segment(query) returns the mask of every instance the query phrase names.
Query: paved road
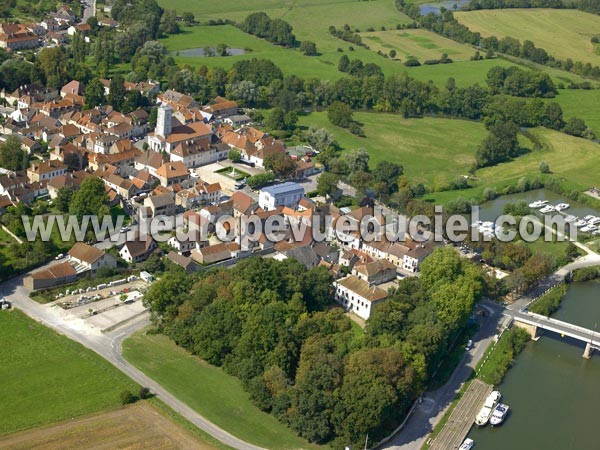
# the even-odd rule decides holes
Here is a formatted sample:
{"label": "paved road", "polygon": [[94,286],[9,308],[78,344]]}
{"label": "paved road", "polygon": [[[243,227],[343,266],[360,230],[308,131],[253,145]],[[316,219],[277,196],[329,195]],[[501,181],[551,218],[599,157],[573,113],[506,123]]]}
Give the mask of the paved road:
{"label": "paved road", "polygon": [[0,293],[16,307],[35,320],[78,342],[97,353],[115,366],[139,384],[150,388],[151,392],[188,420],[221,442],[233,448],[241,450],[261,450],[261,448],[245,442],[228,433],[203,417],[169,392],[159,384],[129,363],[122,356],[121,345],[126,338],[136,331],[148,325],[149,321],[148,315],[144,315],[132,322],[109,333],[102,334],[101,332],[92,330],[80,319],[68,319],[61,314],[58,306],[41,305],[29,298],[30,293],[22,284],[23,277],[19,277],[0,285]]}
{"label": "paved road", "polygon": [[87,23],[87,21],[90,17],[95,16],[96,12],[96,0],[87,0],[84,6],[82,21],[82,23]]}
{"label": "paved road", "polygon": [[393,438],[379,448],[383,449],[406,450],[420,450],[434,427],[443,416],[454,399],[463,383],[468,380],[477,364],[483,357],[488,346],[495,335],[503,319],[502,308],[498,305],[487,301],[483,306],[489,314],[480,327],[479,331],[473,338],[474,348],[464,355],[448,382],[438,390],[426,393],[421,404],[417,407],[404,428]]}

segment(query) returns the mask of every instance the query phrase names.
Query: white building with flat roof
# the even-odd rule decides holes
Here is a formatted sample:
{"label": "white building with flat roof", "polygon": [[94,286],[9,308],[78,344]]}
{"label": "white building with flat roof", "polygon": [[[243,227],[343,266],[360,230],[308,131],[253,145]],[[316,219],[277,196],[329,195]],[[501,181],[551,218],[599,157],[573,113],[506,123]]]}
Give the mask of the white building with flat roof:
{"label": "white building with flat roof", "polygon": [[297,183],[291,182],[286,182],[279,184],[266,187],[260,190],[259,199],[259,206],[265,210],[273,210],[279,207],[287,207],[295,209],[298,205],[299,201],[303,198],[305,192],[303,187]]}

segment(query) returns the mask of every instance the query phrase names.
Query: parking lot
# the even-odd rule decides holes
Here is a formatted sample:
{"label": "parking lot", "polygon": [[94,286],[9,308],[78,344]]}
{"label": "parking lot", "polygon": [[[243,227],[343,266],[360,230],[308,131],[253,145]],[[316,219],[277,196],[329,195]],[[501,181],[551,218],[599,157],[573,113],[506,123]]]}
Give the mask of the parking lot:
{"label": "parking lot", "polygon": [[142,305],[143,293],[151,284],[139,279],[133,281],[93,291],[66,296],[53,303],[54,307],[61,308],[61,316],[69,319],[82,321],[86,326],[93,330],[102,332],[110,330],[135,318],[144,313],[147,309]]}
{"label": "parking lot", "polygon": [[235,186],[236,180],[231,177],[217,171],[227,168],[233,168],[237,171],[245,172],[251,176],[265,172],[260,168],[255,168],[242,164],[235,164],[228,160],[220,162],[200,167],[193,169],[200,179],[208,183],[220,183],[223,194],[230,195],[236,191]]}

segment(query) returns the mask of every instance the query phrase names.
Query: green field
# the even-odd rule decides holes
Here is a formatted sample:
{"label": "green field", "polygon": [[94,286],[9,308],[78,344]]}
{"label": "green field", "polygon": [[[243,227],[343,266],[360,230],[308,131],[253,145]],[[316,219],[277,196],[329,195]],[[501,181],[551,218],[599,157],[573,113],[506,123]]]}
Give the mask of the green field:
{"label": "green field", "polygon": [[120,406],[119,393],[126,388],[136,392],[138,387],[117,369],[90,350],[32,320],[20,312],[14,311],[0,311],[0,378],[2,382],[0,386],[0,435],[1,435],[106,409]]}
{"label": "green field", "polygon": [[424,29],[417,29],[413,30],[395,30],[368,32],[361,33],[363,40],[372,50],[381,51],[387,55],[392,49],[397,52],[396,60],[405,61],[410,57],[416,58],[420,61],[439,59],[445,52],[453,61],[468,61],[475,54],[475,49],[467,45],[461,44]]}
{"label": "green field", "polygon": [[564,179],[574,190],[582,191],[592,186],[600,184],[600,175],[596,168],[600,166],[600,145],[591,141],[567,135],[556,131],[543,128],[529,130],[538,138],[543,145],[543,149],[530,152],[511,161],[478,170],[475,175],[479,180],[475,188],[458,191],[437,192],[426,196],[428,200],[438,203],[443,204],[460,196],[469,199],[481,200],[484,188],[491,187],[499,191],[506,186],[516,184],[520,178],[539,175],[539,165],[541,161],[547,161],[554,176]]}
{"label": "green field", "polygon": [[309,127],[313,125],[326,128],[333,132],[338,142],[346,151],[363,147],[370,152],[372,168],[378,161],[394,161],[403,165],[407,176],[416,181],[425,182],[431,186],[439,186],[460,175],[466,174],[474,161],[476,149],[487,133],[482,123],[461,120],[437,118],[405,119],[401,115],[370,113],[355,113],[355,119],[364,124],[365,138],[356,137],[346,130],[330,124],[326,113],[313,113],[300,118],[300,124]]}
{"label": "green field", "polygon": [[558,96],[551,101],[557,101],[561,106],[563,110],[564,116],[567,119],[574,116],[584,119],[589,127],[595,132],[596,136],[600,137],[600,90],[596,89],[592,90],[560,90]]}
{"label": "green field", "polygon": [[222,369],[212,366],[198,358],[192,356],[163,335],[149,335],[138,333],[124,342],[123,346],[125,358],[154,379],[192,408],[220,427],[248,442],[268,448],[286,449],[297,448],[322,448],[308,443],[282,424],[274,417],[261,411],[253,405],[238,379],[225,373]]}
{"label": "green field", "polygon": [[[199,48],[225,43],[234,48],[249,48],[253,51],[245,55],[226,57],[190,57],[176,56],[176,62],[196,66],[203,64],[212,67],[216,66],[228,69],[238,60],[256,57],[271,59],[288,75],[335,80],[343,75],[336,68],[341,55],[378,64],[386,75],[405,71],[416,78],[426,81],[431,80],[438,86],[443,86],[450,75],[456,79],[458,85],[485,84],[487,72],[495,65],[508,66],[515,63],[500,59],[477,61],[462,61],[451,66],[439,65],[406,68],[397,61],[377,55],[377,47],[374,42],[364,39],[371,49],[356,46],[350,51],[351,44],[330,35],[328,29],[331,24],[339,28],[348,23],[353,30],[358,30],[364,34],[369,27],[379,31],[384,27],[388,31],[384,34],[395,34],[397,25],[411,23],[410,19],[395,8],[393,0],[372,0],[367,2],[352,0],[331,0],[327,2],[316,0],[291,1],[255,0],[249,2],[194,0],[180,0],[175,6],[179,13],[189,11],[194,13],[198,21],[205,23],[210,19],[226,18],[240,22],[251,12],[264,11],[272,18],[282,18],[290,23],[298,40],[311,40],[317,44],[319,56],[306,57],[297,50],[279,47],[244,33],[232,26],[199,26],[183,29],[184,33],[166,38],[161,41],[172,51]],[[470,47],[432,34],[427,37],[432,43],[424,43],[421,34],[429,34],[423,30],[403,30],[420,38],[424,46],[437,45],[456,60],[469,59],[474,52]],[[556,82],[569,80],[582,81],[580,77],[559,70],[544,68]],[[424,50],[432,50],[433,57],[440,58],[442,51],[421,47],[422,55],[428,54]],[[166,8],[174,8],[172,2],[159,0],[159,4]]]}
{"label": "green field", "polygon": [[516,38],[521,41],[530,40],[538,47],[545,49],[550,54],[561,59],[570,58],[575,61],[589,62],[595,65],[600,64],[600,58],[591,42],[591,38],[600,34],[600,16],[576,10],[532,9],[505,9],[503,10],[484,10],[455,13],[455,17],[472,31],[480,33],[484,36],[495,36],[499,38],[507,36]]}

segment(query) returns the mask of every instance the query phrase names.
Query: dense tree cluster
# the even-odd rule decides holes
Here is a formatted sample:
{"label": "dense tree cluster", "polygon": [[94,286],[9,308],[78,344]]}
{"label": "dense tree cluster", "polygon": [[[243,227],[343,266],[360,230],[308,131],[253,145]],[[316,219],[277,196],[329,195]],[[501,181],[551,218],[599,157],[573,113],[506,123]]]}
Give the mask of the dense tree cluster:
{"label": "dense tree cluster", "polygon": [[336,448],[363,443],[367,433],[373,441],[382,437],[401,422],[411,404],[422,391],[468,318],[483,289],[483,277],[479,269],[464,260],[451,248],[435,252],[423,265],[422,277],[404,280],[389,302],[376,309],[365,335],[356,335],[341,309],[330,309],[332,278],[323,267],[307,269],[295,260],[278,261],[255,258],[242,261],[234,269],[205,272],[191,277],[179,272],[170,272],[150,288],[145,297],[155,324],[184,348],[241,379],[252,398],[260,408],[271,413],[311,442],[329,443]]}
{"label": "dense tree cluster", "polygon": [[549,75],[543,72],[528,70],[524,70],[516,66],[511,66],[506,68],[499,66],[495,66],[489,70],[486,81],[491,93],[494,94],[504,94],[522,97],[554,97],[556,93],[556,88]]}
{"label": "dense tree cluster", "polygon": [[476,163],[478,167],[485,167],[494,165],[506,161],[519,155],[521,151],[518,140],[518,128],[512,121],[496,123],[490,127],[489,134],[480,145],[477,151],[476,158]]}
{"label": "dense tree cluster", "polygon": [[286,47],[292,47],[296,45],[296,40],[292,26],[288,23],[281,19],[271,19],[265,12],[258,12],[250,14],[240,25],[240,28],[245,32],[261,38],[265,39],[274,44]]}
{"label": "dense tree cluster", "polygon": [[28,157],[27,152],[23,150],[20,138],[15,135],[10,135],[3,144],[0,144],[0,167],[12,171],[25,170],[28,166]]}

